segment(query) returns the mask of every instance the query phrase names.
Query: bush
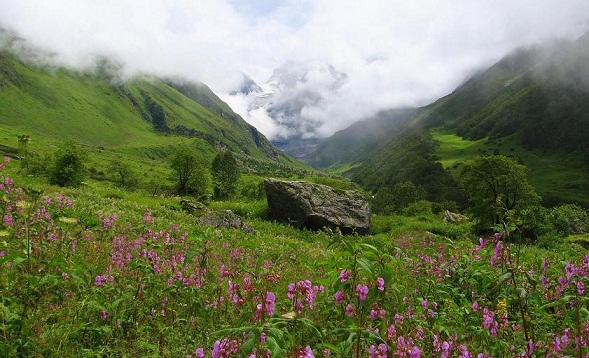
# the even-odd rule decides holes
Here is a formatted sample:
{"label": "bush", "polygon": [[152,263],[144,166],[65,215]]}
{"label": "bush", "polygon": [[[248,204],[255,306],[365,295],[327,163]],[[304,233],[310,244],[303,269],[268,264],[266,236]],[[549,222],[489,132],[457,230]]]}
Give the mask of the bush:
{"label": "bush", "polygon": [[242,176],[239,181],[238,186],[238,190],[240,195],[243,199],[252,200],[260,200],[265,198],[265,192],[263,180],[262,178],[255,176]]}
{"label": "bush", "polygon": [[399,213],[410,204],[425,199],[426,192],[421,186],[417,186],[408,180],[407,182],[400,182],[394,185],[392,188],[388,187],[383,187],[376,193],[372,202],[372,208],[375,213],[384,214],[388,214]]}
{"label": "bush", "polygon": [[238,181],[240,177],[240,173],[237,161],[229,151],[225,151],[218,154],[213,160],[211,168],[211,173],[213,178],[215,195],[216,199],[227,199],[233,197],[236,191]]}
{"label": "bush", "polygon": [[416,202],[408,204],[408,206],[402,210],[405,216],[429,216],[433,215],[433,203],[426,200],[421,200]]}
{"label": "bush", "polygon": [[199,199],[206,196],[209,183],[210,182],[209,173],[203,160],[193,151],[187,148],[181,148],[170,160],[170,166],[174,173],[174,179],[176,182],[176,192],[181,195],[185,194],[192,195]]}
{"label": "bush", "polygon": [[556,232],[563,236],[568,236],[572,234],[577,234],[586,233],[589,227],[589,217],[586,210],[575,204],[567,204],[565,205],[557,206],[550,211],[549,218]]}
{"label": "bush", "polygon": [[88,155],[80,146],[73,142],[67,142],[62,144],[58,150],[54,155],[54,159],[49,174],[50,183],[65,187],[65,186],[72,187],[79,186],[86,177],[88,173],[85,162],[87,161]]}
{"label": "bush", "polygon": [[48,174],[52,160],[51,156],[48,154],[41,156],[36,153],[29,152],[22,162],[22,167],[28,175],[41,176],[45,176]]}

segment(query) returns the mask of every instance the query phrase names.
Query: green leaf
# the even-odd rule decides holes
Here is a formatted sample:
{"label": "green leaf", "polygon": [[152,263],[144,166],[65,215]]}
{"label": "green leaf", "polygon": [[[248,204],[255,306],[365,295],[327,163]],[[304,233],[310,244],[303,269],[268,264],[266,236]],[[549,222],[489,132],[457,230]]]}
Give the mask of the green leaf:
{"label": "green leaf", "polygon": [[584,308],[580,308],[579,313],[580,311],[580,314],[584,320],[587,320],[589,317],[589,312],[586,308],[582,307]]}
{"label": "green leaf", "polygon": [[255,332],[254,334],[250,334],[247,340],[242,344],[241,348],[243,352],[247,355],[248,355],[254,350],[256,343],[260,341],[260,336],[259,332]]}
{"label": "green leaf", "polygon": [[510,271],[507,272],[499,276],[495,281],[495,285],[494,289],[496,289],[506,281],[512,277],[513,273]]}
{"label": "green leaf", "polygon": [[368,272],[372,277],[373,275],[373,265],[371,261],[363,257],[362,257],[357,260],[358,265],[363,269]]}
{"label": "green leaf", "polygon": [[267,337],[266,342],[271,353],[271,357],[283,357],[285,356],[285,352],[282,348],[273,337]]}
{"label": "green leaf", "polygon": [[374,246],[369,244],[363,243],[362,243],[358,246],[365,248],[374,252],[374,253],[378,253],[378,249]]}
{"label": "green leaf", "polygon": [[521,287],[518,287],[516,290],[517,293],[520,298],[525,299],[527,297],[527,293],[525,289]]}

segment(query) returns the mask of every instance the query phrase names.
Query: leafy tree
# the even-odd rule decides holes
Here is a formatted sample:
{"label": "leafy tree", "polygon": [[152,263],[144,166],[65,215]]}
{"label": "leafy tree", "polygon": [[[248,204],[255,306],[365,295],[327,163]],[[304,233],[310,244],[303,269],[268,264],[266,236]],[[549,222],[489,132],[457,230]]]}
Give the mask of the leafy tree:
{"label": "leafy tree", "polygon": [[174,178],[176,182],[176,189],[178,194],[190,194],[199,197],[205,196],[209,181],[206,167],[194,151],[184,147],[171,157],[170,161],[170,165],[174,173]]}
{"label": "leafy tree", "polygon": [[412,181],[404,181],[396,184],[391,188],[387,187],[383,187],[377,192],[373,201],[373,210],[378,213],[385,214],[400,213],[402,209],[407,207],[410,204],[425,199],[426,195],[425,190],[420,186],[416,186]]}
{"label": "leafy tree", "polygon": [[109,163],[108,171],[109,173],[117,175],[120,186],[130,188],[137,184],[137,178],[131,167],[128,163],[123,162],[119,160],[114,160]]}
{"label": "leafy tree", "polygon": [[562,236],[567,236],[573,234],[579,234],[589,232],[589,215],[585,209],[575,204],[566,204],[553,208],[550,212],[550,219],[557,233]]}
{"label": "leafy tree", "polygon": [[211,171],[214,183],[215,197],[222,199],[230,198],[235,194],[237,185],[240,175],[238,164],[233,155],[228,150],[217,154],[213,161]]}
{"label": "leafy tree", "polygon": [[526,220],[534,209],[539,207],[539,197],[528,181],[527,176],[528,168],[511,158],[501,155],[479,157],[469,164],[465,166],[461,174],[462,184],[472,204],[471,210],[474,216],[479,220],[480,224],[489,227],[501,224],[504,228],[509,222],[514,223],[518,220]]}
{"label": "leafy tree", "polygon": [[19,135],[17,136],[18,140],[18,155],[21,160],[24,160],[26,157],[29,141],[30,143],[30,136],[28,135]]}
{"label": "leafy tree", "polygon": [[85,150],[74,142],[64,142],[54,155],[52,165],[50,169],[49,178],[51,184],[55,184],[63,187],[68,186],[74,187],[79,186],[86,177],[88,173],[86,166],[88,155]]}

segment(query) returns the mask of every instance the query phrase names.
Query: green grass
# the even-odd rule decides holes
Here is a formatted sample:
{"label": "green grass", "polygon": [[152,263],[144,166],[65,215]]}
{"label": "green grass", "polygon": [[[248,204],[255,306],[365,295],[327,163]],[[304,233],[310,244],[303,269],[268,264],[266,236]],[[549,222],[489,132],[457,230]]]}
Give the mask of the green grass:
{"label": "green grass", "polygon": [[[266,201],[260,198],[208,203],[211,209],[236,211],[256,233],[246,233],[241,230],[208,228],[197,225],[195,217],[180,210],[178,197],[154,197],[140,190],[130,191],[118,188],[112,182],[91,180],[78,189],[48,186],[41,178],[24,176],[18,169],[18,161],[11,161],[0,174],[14,178],[17,185],[42,190],[44,199],[33,199],[31,190],[3,192],[4,197],[16,203],[10,211],[16,225],[0,225],[0,306],[4,319],[0,337],[0,353],[4,356],[43,356],[58,353],[63,357],[78,356],[82,351],[87,356],[186,356],[202,346],[208,353],[216,341],[226,337],[235,338],[244,344],[237,356],[248,356],[252,349],[274,349],[274,356],[300,356],[296,351],[308,345],[319,358],[326,347],[333,349],[331,357],[352,357],[349,346],[355,343],[365,357],[371,345],[386,341],[392,352],[397,340],[373,333],[352,341],[340,333],[350,329],[373,329],[375,322],[383,331],[395,321],[397,334],[409,337],[419,345],[426,357],[439,353],[430,341],[436,335],[450,340],[452,333],[473,352],[488,352],[493,356],[508,356],[506,349],[512,343],[518,352],[528,345],[521,331],[491,339],[482,326],[482,314],[472,312],[473,302],[494,311],[500,302],[508,302],[510,324],[521,324],[512,288],[495,282],[505,275],[501,267],[488,266],[495,247],[493,241],[477,252],[478,238],[471,234],[470,224],[446,224],[436,215],[373,217],[374,235],[343,237],[332,232],[301,230],[265,219]],[[579,260],[583,254],[575,245],[559,242],[553,250],[521,245],[512,246],[519,263],[532,281],[541,273],[541,257],[552,263],[548,278],[554,281],[568,260]],[[530,286],[526,292],[531,298],[526,315],[543,319],[532,321],[539,343],[547,344],[565,328],[575,327],[573,314],[557,319],[542,306],[562,303],[545,301],[543,294]],[[305,308],[293,320],[281,317],[293,313],[293,303],[287,296],[289,285],[306,279],[326,291],[317,293],[313,309]],[[263,304],[268,292],[276,294],[275,316],[256,319],[253,313],[259,303]],[[334,303],[335,291],[344,291],[347,300],[364,313],[353,318],[345,314],[346,303]],[[248,174],[238,184],[245,194],[260,185],[261,177]],[[374,321],[365,318],[373,307],[386,309],[386,316]],[[234,283],[246,304],[237,307],[229,290]],[[357,283],[371,288],[365,302],[356,298]],[[202,286],[187,285],[177,277],[202,277]],[[433,315],[426,315],[422,309],[425,301],[439,304]],[[31,214],[46,204],[50,219]],[[347,270],[355,282],[341,283],[341,270]],[[72,199],[72,207],[56,205],[64,196]],[[242,341],[245,333],[254,337],[252,348]],[[258,343],[263,329],[272,345]],[[377,277],[385,279],[386,290],[376,288]],[[409,312],[403,325],[392,317]],[[246,277],[253,284],[250,293],[244,292]],[[97,284],[98,277],[113,277],[105,284]],[[425,330],[424,338],[417,339],[416,328]],[[226,300],[217,307],[212,304],[222,296]],[[107,228],[105,217],[117,217]],[[518,282],[526,282],[526,276],[518,274]],[[130,261],[121,266],[121,257]]]}
{"label": "green grass", "polygon": [[529,177],[532,184],[545,201],[551,204],[555,201],[578,203],[589,207],[589,185],[587,167],[583,162],[581,154],[577,152],[568,153],[561,151],[552,151],[528,150],[516,144],[515,138],[509,137],[496,140],[491,140],[487,138],[473,141],[463,139],[453,133],[444,131],[440,129],[435,129],[430,132],[434,139],[438,141],[439,145],[434,154],[439,158],[439,162],[446,168],[450,169],[457,176],[463,164],[467,163],[480,155],[489,154],[500,154],[513,157],[517,159],[530,169]]}
{"label": "green grass", "polygon": [[[30,150],[38,153],[51,152],[56,143],[67,140],[73,140],[93,150],[100,150],[129,156],[138,160],[163,160],[180,145],[190,146],[210,161],[221,146],[259,161],[303,168],[309,168],[276,151],[266,139],[236,114],[211,91],[206,86],[194,84],[174,85],[163,80],[146,76],[131,79],[123,84],[111,84],[110,80],[89,72],[83,72],[61,68],[45,68],[22,62],[5,50],[0,49],[0,134],[4,146],[16,147],[16,135],[27,134],[31,137]],[[172,129],[181,126],[195,131],[188,136],[154,131],[146,102],[146,96],[163,108],[168,127]],[[189,88],[191,92],[185,96],[184,88]]]}

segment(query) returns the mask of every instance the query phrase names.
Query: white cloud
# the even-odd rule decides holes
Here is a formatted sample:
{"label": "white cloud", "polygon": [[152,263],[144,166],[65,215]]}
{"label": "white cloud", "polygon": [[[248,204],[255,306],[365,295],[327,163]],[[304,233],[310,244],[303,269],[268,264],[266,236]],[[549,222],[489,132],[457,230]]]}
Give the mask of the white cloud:
{"label": "white cloud", "polygon": [[[335,96],[327,96],[320,106],[305,108],[304,114],[309,120],[323,122],[319,133],[327,135],[381,109],[395,106],[424,104],[448,93],[474,70],[491,63],[516,47],[554,37],[578,36],[589,29],[589,2],[585,0],[501,0],[489,1],[459,0],[439,1],[373,0],[361,2],[349,0],[285,0],[281,1],[209,0],[0,0],[0,25],[14,31],[34,44],[56,52],[70,64],[86,63],[96,53],[112,56],[126,64],[127,72],[144,71],[162,75],[180,75],[207,83],[219,94],[229,91],[241,78],[240,71],[244,71],[260,82],[267,80],[274,69],[288,60],[328,62],[349,76]],[[249,120],[270,138],[283,132],[260,112]],[[242,113],[237,103],[235,110]]]}

